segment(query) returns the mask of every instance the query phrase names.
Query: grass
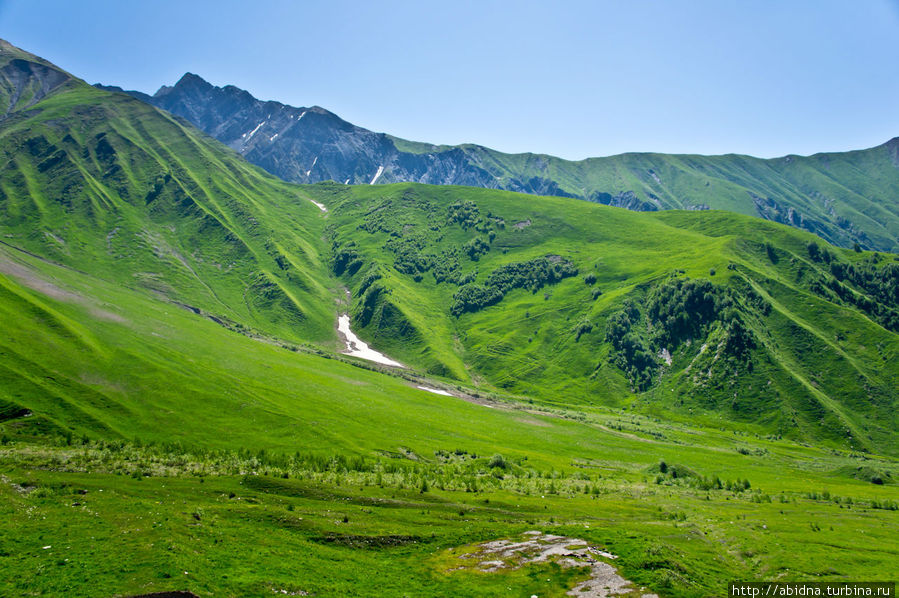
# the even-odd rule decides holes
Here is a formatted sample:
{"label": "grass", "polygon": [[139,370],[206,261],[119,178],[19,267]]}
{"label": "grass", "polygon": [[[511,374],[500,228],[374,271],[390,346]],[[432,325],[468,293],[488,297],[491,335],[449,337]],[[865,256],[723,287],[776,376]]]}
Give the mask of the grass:
{"label": "grass", "polygon": [[[81,595],[127,594],[187,588],[200,595],[266,595],[272,588],[331,595],[499,595],[509,588],[561,596],[573,581],[563,570],[527,568],[493,575],[450,570],[448,551],[534,529],[585,539],[621,557],[615,564],[626,578],[670,596],[718,595],[733,578],[854,579],[895,572],[897,511],[871,507],[897,503],[899,467],[893,459],[824,449],[743,431],[684,424],[615,409],[583,406],[576,411],[544,408],[508,398],[491,408],[417,390],[405,380],[318,355],[249,338],[190,311],[23,256],[18,260],[86,301],[96,292],[121,319],[116,321],[90,314],[94,304],[48,298],[6,277],[3,287],[62,319],[80,322],[79,334],[19,317],[2,349],[7,366],[10,354],[30,355],[15,379],[27,378],[44,392],[19,392],[4,383],[5,396],[31,411],[0,423],[0,464],[6,536],[0,549],[0,579],[9,593],[55,594],[75,586]],[[703,490],[690,478],[656,480],[659,460],[722,481],[751,480],[748,491]],[[49,388],[86,409],[103,400],[82,419],[67,404],[43,398]],[[881,471],[887,483],[879,486],[856,476],[860,467]],[[102,348],[105,357],[76,349],[88,338]],[[488,468],[496,453],[503,455],[507,470]],[[64,383],[81,383],[78,393]]]}
{"label": "grass", "polygon": [[[745,217],[714,212],[641,214],[574,201],[464,188],[294,186],[275,180],[190,128],[123,95],[110,95],[73,80],[0,125],[0,242],[0,595],[106,596],[189,589],[200,596],[331,595],[435,596],[563,595],[586,574],[550,563],[488,573],[467,568],[461,556],[482,543],[538,530],[584,540],[620,557],[613,562],[624,577],[666,597],[719,596],[733,579],[850,580],[897,577],[899,465],[895,457],[896,336],[879,323],[881,315],[812,288],[828,271],[806,251],[810,235]],[[606,322],[632,299],[644,310],[629,333],[650,344],[657,329],[645,313],[671,281],[704,281],[715,298],[730,298],[756,344],[747,357],[715,359],[698,346],[724,347],[733,334],[728,321],[711,320],[699,337],[672,347],[672,364],[639,393],[612,353]],[[452,318],[453,296],[465,277],[480,285],[505,265],[543,259],[575,264],[579,275],[530,281],[536,291],[510,287],[495,304]],[[343,284],[352,291],[351,312],[362,336],[414,369],[393,371],[337,355],[334,322]],[[436,282],[424,256],[440,256],[456,283]],[[874,256],[827,248],[839,263],[869,264]],[[446,252],[484,238],[478,260]],[[417,389],[418,384],[453,391],[451,398]],[[308,199],[328,205],[325,216]]]}
{"label": "grass", "polygon": [[[351,248],[361,266],[340,275],[352,292],[358,334],[405,362],[448,378],[477,383],[486,390],[511,392],[550,404],[632,406],[684,421],[707,416],[755,424],[760,431],[824,440],[843,447],[894,451],[895,412],[891,409],[898,380],[893,358],[898,348],[895,334],[884,329],[873,316],[811,291],[811,281],[830,276],[828,269],[810,258],[806,247],[815,237],[775,224],[724,212],[668,212],[641,214],[564,199],[542,198],[538,202],[519,194],[458,187],[432,187],[416,185],[356,186],[322,184],[305,188],[311,197],[330,206],[329,231],[336,248]],[[724,328],[714,325],[698,336],[671,346],[673,364],[655,369],[649,389],[637,388],[616,362],[607,334],[607,322],[628,300],[641,304],[667,280],[708,281],[734,292],[754,341],[750,357],[726,364],[718,359]],[[437,264],[451,251],[459,251],[459,274],[481,284],[507,265],[555,255],[576,265],[579,274],[534,290],[512,288],[495,304],[453,317],[454,296],[463,285],[436,279]],[[487,251],[474,260],[465,255],[466,242],[493,235]],[[405,271],[410,248],[413,256],[434,260],[432,269]],[[835,259],[855,263],[873,256],[832,248]],[[474,205],[470,222],[455,222],[453,205]],[[764,247],[775,247],[782,257],[772,262]],[[766,305],[762,313],[748,306],[753,302]],[[889,258],[880,262],[882,268],[892,268]],[[381,277],[369,284],[372,270]],[[700,346],[719,347],[706,353]]]}

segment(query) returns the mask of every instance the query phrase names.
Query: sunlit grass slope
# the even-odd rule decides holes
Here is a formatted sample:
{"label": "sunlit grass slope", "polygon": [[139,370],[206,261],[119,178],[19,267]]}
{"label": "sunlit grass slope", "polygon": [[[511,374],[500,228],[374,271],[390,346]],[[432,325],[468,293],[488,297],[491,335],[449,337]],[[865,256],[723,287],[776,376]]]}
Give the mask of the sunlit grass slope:
{"label": "sunlit grass slope", "polygon": [[[627,578],[667,596],[717,596],[732,578],[853,579],[896,574],[896,463],[882,458],[817,449],[750,433],[674,424],[634,414],[586,406],[581,411],[546,410],[496,397],[488,406],[418,390],[407,380],[245,336],[160,299],[5,249],[0,304],[3,320],[0,443],[0,488],[4,533],[0,542],[0,585],[4,592],[103,596],[186,589],[203,596],[256,596],[282,590],[330,595],[499,596],[509,592],[561,596],[583,575],[549,566],[491,574],[457,571],[459,547],[537,529],[586,539],[620,556],[614,563]],[[856,538],[862,534],[868,544],[860,551]]]}
{"label": "sunlit grass slope", "polygon": [[[33,104],[17,99],[0,125],[0,230],[3,242],[125,286],[140,288],[212,313],[234,325],[264,329],[290,339],[328,343],[334,336],[332,290],[323,262],[320,211],[290,186],[246,163],[237,154],[178,120],[127,96],[99,91],[19,50],[4,45],[0,54],[0,69],[17,74],[18,79],[2,81],[5,95],[16,96],[32,88],[51,88]],[[66,82],[50,87],[58,79]]]}
{"label": "sunlit grass slope", "polygon": [[[460,146],[470,161],[496,177],[497,184],[552,188],[559,193],[607,204],[624,205],[632,209],[651,210],[685,209],[689,210],[716,209],[762,217],[813,232],[832,243],[847,247],[857,241],[867,248],[896,251],[899,246],[899,137],[882,145],[864,150],[803,156],[792,155],[771,159],[733,154],[715,156],[650,153],[632,153],[573,161],[542,154],[507,154],[476,145]],[[396,147],[409,151],[455,150],[451,148],[421,147],[395,139]]]}
{"label": "sunlit grass slope", "polygon": [[393,354],[432,373],[560,403],[631,405],[686,420],[744,421],[768,433],[823,440],[857,448],[896,449],[896,389],[899,385],[896,284],[899,267],[893,256],[829,248],[809,234],[759,219],[717,211],[638,213],[575,201],[469,188],[405,184],[369,187],[322,184],[306,188],[311,197],[331,207],[332,268],[353,289],[354,313],[362,334]]}
{"label": "sunlit grass slope", "polygon": [[[589,573],[552,563],[487,573],[465,565],[471,543],[514,537],[532,529],[583,539],[620,557],[609,561],[629,580],[665,598],[721,596],[733,579],[857,580],[899,575],[899,471],[895,458],[896,333],[893,257],[836,250],[788,228],[722,212],[639,214],[579,202],[461,188],[292,186],[270,178],[186,125],[124,96],[94,90],[31,55],[1,46],[0,100],[9,106],[0,131],[0,595],[124,596],[181,589],[203,596],[563,596]],[[352,291],[351,312],[362,335],[413,368],[390,372],[334,354],[334,322],[343,284]],[[420,384],[456,394],[448,397],[418,389]],[[327,217],[309,199],[328,204]]]}

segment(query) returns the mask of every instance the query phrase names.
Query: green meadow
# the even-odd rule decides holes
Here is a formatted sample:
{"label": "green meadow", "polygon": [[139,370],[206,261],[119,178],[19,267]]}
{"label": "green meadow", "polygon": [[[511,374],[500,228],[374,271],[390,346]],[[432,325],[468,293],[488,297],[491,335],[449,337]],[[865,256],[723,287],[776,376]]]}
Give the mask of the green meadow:
{"label": "green meadow", "polygon": [[[477,545],[539,531],[586,541],[632,585],[632,596],[721,597],[732,580],[853,581],[899,578],[899,469],[897,437],[899,267],[893,254],[841,249],[787,226],[720,211],[644,214],[579,201],[459,187],[292,185],[275,179],[183,122],[125,95],[97,90],[29,54],[2,46],[0,67],[28,72],[27,86],[3,75],[0,97],[12,107],[0,128],[0,594],[14,596],[127,596],[185,590],[199,596],[564,596],[591,572],[554,561],[484,572],[470,561]],[[344,355],[335,321],[345,310],[358,336],[409,368],[389,368]]]}

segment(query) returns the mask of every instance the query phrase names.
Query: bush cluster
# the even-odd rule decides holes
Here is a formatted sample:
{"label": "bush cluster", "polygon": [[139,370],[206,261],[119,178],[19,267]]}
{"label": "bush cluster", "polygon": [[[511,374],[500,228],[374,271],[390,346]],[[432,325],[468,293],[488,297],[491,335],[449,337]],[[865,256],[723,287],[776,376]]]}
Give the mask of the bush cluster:
{"label": "bush cluster", "polygon": [[558,256],[548,256],[524,262],[510,263],[491,272],[483,285],[473,284],[464,284],[454,295],[454,302],[450,310],[453,315],[458,316],[465,312],[474,312],[500,301],[507,292],[515,288],[524,288],[534,292],[548,284],[553,284],[577,274],[577,268],[573,263]]}

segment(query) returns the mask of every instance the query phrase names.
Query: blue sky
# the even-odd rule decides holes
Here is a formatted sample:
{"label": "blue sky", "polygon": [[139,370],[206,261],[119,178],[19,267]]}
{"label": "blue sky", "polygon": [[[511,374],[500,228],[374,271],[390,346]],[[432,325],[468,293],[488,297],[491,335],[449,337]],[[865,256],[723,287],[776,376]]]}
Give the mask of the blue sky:
{"label": "blue sky", "polygon": [[535,151],[574,159],[633,151],[693,153],[746,153],[765,157],[871,147],[899,134],[899,0],[756,0],[508,1],[259,1],[216,0],[98,1],[0,0],[0,36],[88,80],[151,92],[191,71],[218,85],[234,84],[259,97],[301,106],[318,104],[361,126],[415,140],[449,144],[472,142],[510,152]]}

